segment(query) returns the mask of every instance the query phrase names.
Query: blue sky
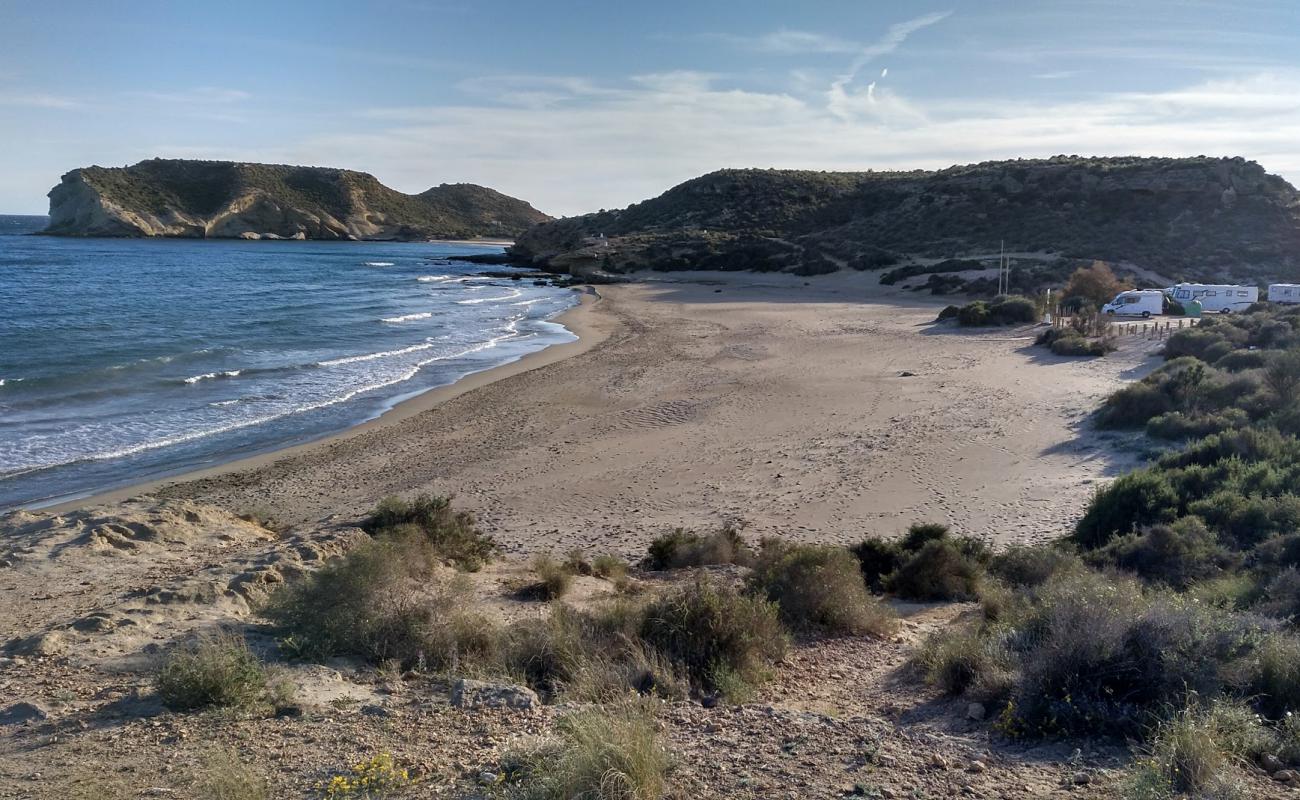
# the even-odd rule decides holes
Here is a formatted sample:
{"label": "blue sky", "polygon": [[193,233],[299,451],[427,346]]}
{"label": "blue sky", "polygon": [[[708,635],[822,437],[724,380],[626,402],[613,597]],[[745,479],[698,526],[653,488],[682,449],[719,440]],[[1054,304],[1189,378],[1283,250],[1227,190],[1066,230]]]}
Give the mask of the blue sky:
{"label": "blue sky", "polygon": [[550,214],[572,214],[634,202],[721,166],[844,169],[931,168],[996,158],[1077,154],[1244,155],[1300,184],[1300,3],[1215,0],[832,2],[445,2],[387,0],[343,2],[27,2],[0,0],[0,213],[44,213],[46,192],[66,170],[88,164],[121,165],[158,155],[329,165],[370,171],[392,187],[413,193],[442,182],[479,182],[528,200]]}

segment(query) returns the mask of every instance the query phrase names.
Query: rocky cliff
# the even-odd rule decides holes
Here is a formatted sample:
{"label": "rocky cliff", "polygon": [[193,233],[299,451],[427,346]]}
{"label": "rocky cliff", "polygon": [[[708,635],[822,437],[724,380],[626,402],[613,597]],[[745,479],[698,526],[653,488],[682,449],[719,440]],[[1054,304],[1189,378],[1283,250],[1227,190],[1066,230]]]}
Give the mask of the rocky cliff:
{"label": "rocky cliff", "polygon": [[510,251],[519,261],[558,270],[705,269],[780,270],[814,275],[846,267],[864,269],[996,253],[1003,241],[1009,251],[1039,253],[1042,259],[1099,259],[1191,277],[1235,274],[1265,277],[1300,276],[1300,192],[1254,163],[1238,158],[1060,158],[990,162],[935,171],[841,173],[765,170],[723,170],[683,183],[658,197],[623,209],[549,222],[529,230]]}
{"label": "rocky cliff", "polygon": [[46,233],[55,235],[144,237],[350,239],[411,239],[515,236],[528,227],[551,219],[525,202],[484,187],[468,184],[442,185],[411,196],[386,187],[370,174],[340,169],[226,162],[154,159],[123,168],[85,167],[68,172],[50,192],[50,219]]}

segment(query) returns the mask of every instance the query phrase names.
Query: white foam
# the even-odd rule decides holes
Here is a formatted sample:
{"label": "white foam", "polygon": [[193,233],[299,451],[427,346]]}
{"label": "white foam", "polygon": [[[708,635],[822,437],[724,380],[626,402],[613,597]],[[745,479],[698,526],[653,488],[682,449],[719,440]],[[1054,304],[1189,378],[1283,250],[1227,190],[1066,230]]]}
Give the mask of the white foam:
{"label": "white foam", "polygon": [[426,343],[390,351],[384,351],[368,354],[344,357],[317,362],[316,365],[321,367],[342,365],[409,353],[432,348],[432,343]]}
{"label": "white foam", "polygon": [[517,289],[513,289],[511,294],[505,295],[498,297],[491,297],[479,298],[456,301],[458,305],[472,305],[484,303],[505,301],[517,298],[522,295],[522,291]]}
{"label": "white foam", "polygon": [[387,323],[399,323],[416,320],[432,318],[433,312],[423,312],[421,313],[415,313],[387,318],[382,318],[381,321]]}
{"label": "white foam", "polygon": [[223,378],[235,377],[241,374],[241,370],[229,370],[231,371],[212,372],[189,377],[183,380],[187,384],[194,384],[204,380]]}
{"label": "white foam", "polygon": [[394,266],[394,262],[380,261],[368,261],[363,264],[372,267],[387,267]]}
{"label": "white foam", "polygon": [[242,400],[238,399],[231,399],[233,400],[217,401],[208,403],[209,406],[216,407],[220,407],[232,405],[239,403]]}
{"label": "white foam", "polygon": [[439,283],[453,280],[454,276],[450,275],[426,275],[424,276],[420,276],[415,279],[419,282],[428,282]]}
{"label": "white foam", "polygon": [[526,307],[544,301],[549,298],[541,297],[510,304],[513,306],[520,307]]}

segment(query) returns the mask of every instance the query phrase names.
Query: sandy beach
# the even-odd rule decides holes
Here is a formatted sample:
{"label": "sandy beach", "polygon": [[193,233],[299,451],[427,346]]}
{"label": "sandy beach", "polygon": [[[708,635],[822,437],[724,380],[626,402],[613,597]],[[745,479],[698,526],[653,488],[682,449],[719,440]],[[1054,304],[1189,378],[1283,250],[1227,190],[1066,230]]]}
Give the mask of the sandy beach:
{"label": "sandy beach", "polygon": [[69,504],[82,505],[148,492],[240,509],[265,508],[286,524],[355,521],[386,494],[453,493],[510,552],[562,551],[577,546],[634,554],[664,529],[741,522],[748,534],[840,542],[899,531],[915,520],[935,520],[996,542],[1038,540],[1065,535],[1098,481],[1130,467],[1134,456],[1080,425],[1102,397],[1155,364],[1140,340],[1105,359],[1060,359],[1032,346],[1032,329],[961,330],[932,324],[940,303],[873,284],[867,275],[845,274],[808,282],[792,277],[693,273],[609,286],[563,320],[581,339],[414,399],[381,419],[325,441],[249,459],[193,476]]}

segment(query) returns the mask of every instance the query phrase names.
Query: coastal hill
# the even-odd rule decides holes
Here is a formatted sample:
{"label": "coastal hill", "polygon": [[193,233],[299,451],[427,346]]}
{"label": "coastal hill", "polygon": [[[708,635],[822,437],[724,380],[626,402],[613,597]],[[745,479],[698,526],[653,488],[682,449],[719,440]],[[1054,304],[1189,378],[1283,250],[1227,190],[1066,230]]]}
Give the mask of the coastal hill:
{"label": "coastal hill", "polygon": [[528,227],[551,219],[525,202],[474,184],[444,184],[411,196],[386,187],[370,174],[342,169],[213,161],[151,159],[125,168],[86,167],[70,171],[50,193],[50,221],[45,233],[53,235],[141,237],[351,239],[386,240],[477,237],[513,237]]}
{"label": "coastal hill", "polygon": [[720,170],[686,182],[655,198],[628,207],[549,222],[529,230],[510,251],[518,261],[562,271],[600,268],[614,273],[636,269],[748,269],[813,275],[846,267],[873,269],[900,264],[921,272],[936,260],[997,257],[1000,245],[1044,263],[1099,259],[1185,277],[1237,275],[1260,278],[1300,276],[1300,193],[1283,179],[1242,158],[1087,158],[1059,156],[1048,159],[989,162],[934,171],[832,172],[769,170]]}

